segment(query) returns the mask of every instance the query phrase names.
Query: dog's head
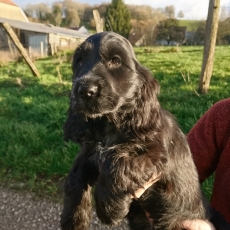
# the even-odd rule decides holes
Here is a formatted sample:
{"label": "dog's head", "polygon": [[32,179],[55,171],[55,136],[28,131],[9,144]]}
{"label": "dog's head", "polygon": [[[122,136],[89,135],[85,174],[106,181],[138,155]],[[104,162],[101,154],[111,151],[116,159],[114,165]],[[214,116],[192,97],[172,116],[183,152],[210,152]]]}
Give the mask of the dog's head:
{"label": "dog's head", "polygon": [[141,90],[147,91],[145,85],[150,84],[152,92],[144,92],[146,93],[155,95],[158,91],[158,84],[152,77],[149,71],[137,62],[132,46],[127,39],[113,32],[103,32],[91,36],[78,47],[74,55],[72,66],[73,74],[73,83],[71,93],[71,109],[75,112],[81,113],[88,117],[93,118],[124,110],[130,110],[131,107],[135,106],[136,99],[141,96]]}

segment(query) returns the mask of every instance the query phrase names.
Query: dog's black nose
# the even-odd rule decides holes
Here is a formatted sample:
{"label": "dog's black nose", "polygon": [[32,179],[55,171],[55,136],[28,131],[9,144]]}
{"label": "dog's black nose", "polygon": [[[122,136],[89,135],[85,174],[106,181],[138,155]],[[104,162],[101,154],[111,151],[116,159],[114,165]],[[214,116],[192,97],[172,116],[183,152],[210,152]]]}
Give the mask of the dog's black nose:
{"label": "dog's black nose", "polygon": [[96,95],[98,91],[98,87],[94,85],[83,85],[78,88],[78,92],[81,96],[90,98],[91,97],[95,96]]}

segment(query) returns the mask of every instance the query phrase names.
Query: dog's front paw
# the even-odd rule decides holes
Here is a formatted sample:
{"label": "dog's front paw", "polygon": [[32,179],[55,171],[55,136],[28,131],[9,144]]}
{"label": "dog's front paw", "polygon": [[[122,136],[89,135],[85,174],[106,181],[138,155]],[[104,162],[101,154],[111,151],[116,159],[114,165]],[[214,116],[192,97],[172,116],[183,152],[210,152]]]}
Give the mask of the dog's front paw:
{"label": "dog's front paw", "polygon": [[129,208],[132,201],[130,194],[126,194],[123,192],[117,193],[117,194],[109,190],[104,187],[97,185],[95,190],[95,194],[96,210],[98,218],[102,221],[102,223],[109,225],[116,225],[126,217],[129,211]]}

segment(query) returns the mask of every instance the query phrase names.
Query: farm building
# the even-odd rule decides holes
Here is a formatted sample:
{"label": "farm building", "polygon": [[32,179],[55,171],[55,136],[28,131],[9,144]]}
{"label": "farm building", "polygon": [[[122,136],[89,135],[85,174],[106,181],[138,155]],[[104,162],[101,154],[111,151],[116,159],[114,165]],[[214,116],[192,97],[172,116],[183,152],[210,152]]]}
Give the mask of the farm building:
{"label": "farm building", "polygon": [[[58,27],[51,25],[47,25],[39,23],[30,22],[27,20],[21,20],[21,17],[16,18],[12,19],[8,17],[3,17],[0,11],[0,55],[2,55],[6,52],[10,52],[11,55],[15,56],[16,51],[14,46],[10,38],[3,27],[3,23],[9,24],[16,34],[24,48],[26,48],[28,52],[31,57],[44,56],[55,53],[56,51],[66,49],[73,49],[77,47],[80,43],[86,39],[89,35],[86,30],[82,29],[79,31]],[[4,0],[0,0],[0,4],[16,7],[12,1]]]}
{"label": "farm building", "polygon": [[0,17],[5,18],[11,19],[18,20],[22,21],[27,22],[29,21],[27,17],[23,11],[23,10],[10,0],[0,0]]}

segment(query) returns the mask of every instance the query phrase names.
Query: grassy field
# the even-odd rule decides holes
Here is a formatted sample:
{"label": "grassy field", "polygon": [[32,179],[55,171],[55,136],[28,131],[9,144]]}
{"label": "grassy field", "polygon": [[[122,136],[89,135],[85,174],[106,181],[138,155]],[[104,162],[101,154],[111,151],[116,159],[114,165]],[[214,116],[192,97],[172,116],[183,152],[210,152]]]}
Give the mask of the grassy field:
{"label": "grassy field", "polygon": [[[21,62],[12,63],[0,66],[0,180],[2,185],[20,189],[27,189],[35,192],[39,195],[48,195],[54,198],[59,198],[59,189],[63,179],[69,170],[78,151],[78,146],[72,143],[65,143],[62,139],[62,127],[65,119],[68,106],[68,95],[71,85],[71,55],[62,54],[62,56],[43,59],[36,61],[36,65],[41,75],[41,78],[34,77],[25,63]],[[159,97],[162,106],[172,112],[176,117],[183,131],[187,133],[203,113],[214,103],[221,99],[229,97],[230,87],[230,64],[229,47],[217,47],[212,80],[209,94],[205,95],[198,95],[197,90],[198,79],[201,67],[202,53],[202,47],[181,47],[179,52],[175,52],[170,48],[153,47],[150,53],[145,53],[144,48],[136,48],[135,51],[140,62],[151,70],[155,77],[161,83],[161,93]],[[203,186],[206,194],[210,195],[212,184],[212,177]]]}

